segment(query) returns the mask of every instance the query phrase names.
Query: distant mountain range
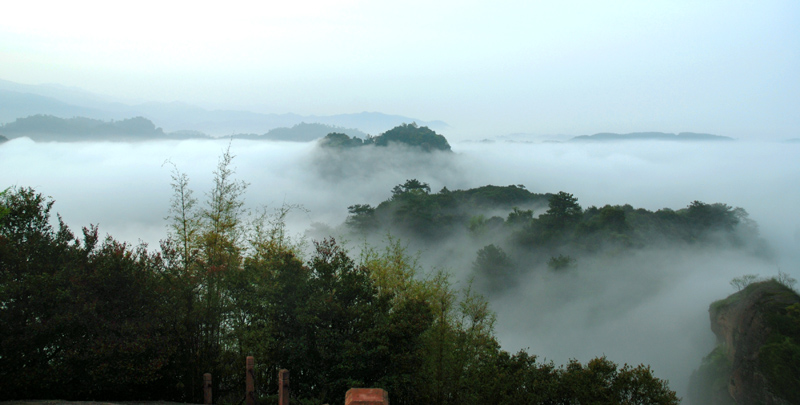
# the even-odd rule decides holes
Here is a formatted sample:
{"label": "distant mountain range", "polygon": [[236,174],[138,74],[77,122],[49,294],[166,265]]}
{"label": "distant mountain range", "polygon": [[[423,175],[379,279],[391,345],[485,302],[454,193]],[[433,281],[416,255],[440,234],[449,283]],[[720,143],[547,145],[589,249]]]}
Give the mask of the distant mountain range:
{"label": "distant mountain range", "polygon": [[353,137],[366,138],[367,134],[355,128],[347,128],[317,123],[307,123],[303,122],[295,125],[290,128],[285,127],[275,128],[262,135],[252,134],[238,134],[231,136],[235,139],[265,140],[278,141],[285,141],[308,142],[323,138],[331,133],[343,133]]}
{"label": "distant mountain range", "polygon": [[449,126],[441,121],[422,121],[414,118],[377,112],[366,112],[325,116],[289,114],[268,114],[236,110],[210,110],[180,102],[162,103],[154,102],[130,105],[76,88],[52,84],[42,85],[28,85],[0,80],[0,123],[12,123],[17,119],[37,115],[48,115],[65,119],[80,117],[96,120],[117,121],[140,117],[150,120],[165,133],[199,133],[216,137],[237,134],[264,134],[275,128],[289,128],[302,123],[317,123],[340,128],[356,129],[362,133],[378,134],[403,123],[415,123],[440,130],[445,129]]}
{"label": "distant mountain range", "polygon": [[[50,115],[39,114],[23,118],[19,118],[12,122],[0,126],[0,132],[10,138],[27,137],[35,141],[53,141],[64,142],[87,141],[123,141],[127,142],[166,139],[213,139],[202,132],[189,130],[166,132],[151,121],[143,117],[137,117],[121,120],[100,120],[83,117],[61,118]],[[347,134],[354,137],[368,137],[365,133],[356,129],[340,127],[316,123],[301,123],[289,128],[274,128],[264,134],[235,134],[230,138],[239,139],[306,142],[314,141],[334,132]],[[8,140],[5,136],[0,136],[0,143]]]}
{"label": "distant mountain range", "polygon": [[584,135],[571,138],[569,142],[600,142],[617,141],[640,140],[655,140],[678,141],[732,141],[735,139],[730,137],[701,133],[683,132],[678,134],[657,132],[638,132],[636,133],[621,134],[613,133],[599,133],[592,135]]}

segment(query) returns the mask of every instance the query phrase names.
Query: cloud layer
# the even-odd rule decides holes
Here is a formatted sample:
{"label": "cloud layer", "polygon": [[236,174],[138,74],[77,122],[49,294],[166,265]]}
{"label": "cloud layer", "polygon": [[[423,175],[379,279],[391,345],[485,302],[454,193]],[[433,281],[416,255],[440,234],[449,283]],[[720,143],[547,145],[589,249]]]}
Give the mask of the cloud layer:
{"label": "cloud layer", "polygon": [[[310,228],[334,230],[346,219],[348,205],[363,203],[375,205],[388,198],[392,187],[414,177],[430,184],[433,191],[495,185],[522,184],[535,193],[566,191],[575,195],[583,207],[622,203],[652,210],[667,207],[679,210],[695,200],[745,208],[778,254],[768,262],[731,251],[699,250],[664,251],[647,250],[623,257],[596,257],[578,262],[578,267],[562,274],[538,271],[530,273],[511,292],[490,298],[498,316],[497,334],[506,350],[528,348],[536,355],[562,363],[573,357],[584,361],[603,354],[618,362],[651,364],[658,376],[672,380],[673,388],[683,393],[688,376],[713,344],[706,311],[709,303],[732,292],[729,279],[745,274],[776,275],[778,269],[800,279],[800,217],[796,214],[800,203],[800,144],[739,142],[715,143],[642,142],[590,144],[454,143],[454,154],[416,154],[402,149],[381,149],[371,153],[328,154],[313,144],[235,141],[231,144],[237,178],[249,182],[246,205],[254,210],[263,205],[302,204],[308,211],[296,211],[288,218],[291,233],[300,234]],[[74,230],[91,223],[99,224],[101,232],[132,243],[142,240],[153,246],[166,235],[165,219],[171,194],[169,160],[190,177],[190,184],[199,200],[210,189],[213,169],[229,141],[173,141],[134,143],[35,143],[27,139],[15,139],[0,146],[0,186],[31,186],[56,200],[55,209]],[[423,263],[446,267],[463,283],[479,246],[464,238],[443,242],[422,252]]]}

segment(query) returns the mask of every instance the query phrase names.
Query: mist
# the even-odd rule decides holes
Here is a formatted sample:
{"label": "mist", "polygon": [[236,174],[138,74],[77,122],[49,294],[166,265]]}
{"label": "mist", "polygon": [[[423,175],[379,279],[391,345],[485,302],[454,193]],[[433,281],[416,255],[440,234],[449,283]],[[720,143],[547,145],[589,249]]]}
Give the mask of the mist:
{"label": "mist", "polygon": [[[56,201],[54,207],[73,231],[97,223],[101,233],[132,244],[147,243],[154,250],[167,233],[166,222],[171,194],[170,175],[173,165],[190,177],[190,186],[200,201],[211,187],[212,173],[221,154],[230,146],[237,178],[249,183],[245,198],[248,209],[276,208],[284,204],[301,204],[286,220],[292,235],[340,235],[349,205],[363,203],[375,205],[389,198],[393,187],[412,177],[430,184],[432,191],[463,189],[482,186],[520,184],[535,193],[566,191],[576,196],[582,207],[625,204],[650,210],[683,208],[695,200],[710,203],[719,202],[746,209],[775,254],[761,259],[736,250],[692,248],[676,250],[643,249],[626,255],[579,258],[576,267],[565,272],[529,271],[512,290],[488,297],[498,316],[496,331],[503,348],[512,352],[527,348],[531,353],[561,365],[573,357],[584,362],[601,354],[618,363],[649,364],[657,377],[669,379],[671,387],[683,396],[689,376],[715,344],[706,313],[709,304],[734,292],[728,281],[744,274],[777,275],[778,269],[800,279],[800,187],[800,144],[738,141],[725,143],[633,142],[583,144],[567,143],[460,143],[452,145],[455,153],[421,154],[400,148],[332,153],[309,143],[213,140],[167,141],[135,143],[36,143],[23,137],[0,145],[0,189],[11,186],[32,187]],[[408,242],[427,268],[445,268],[465,286],[476,251],[485,244],[465,234],[427,247]],[[360,241],[351,240],[348,245],[355,251]]]}

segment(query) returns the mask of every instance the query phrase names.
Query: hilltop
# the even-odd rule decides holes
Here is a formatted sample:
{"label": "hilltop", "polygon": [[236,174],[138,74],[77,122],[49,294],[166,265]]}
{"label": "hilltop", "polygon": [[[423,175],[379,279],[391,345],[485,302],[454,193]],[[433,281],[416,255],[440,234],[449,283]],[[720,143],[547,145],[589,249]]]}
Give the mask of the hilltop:
{"label": "hilltop", "polygon": [[717,338],[717,346],[703,361],[699,369],[693,374],[690,385],[690,394],[693,403],[716,404],[747,403],[774,404],[800,404],[800,295],[783,283],[772,279],[751,284],[725,299],[712,303],[709,309],[711,328]]}
{"label": "hilltop", "polygon": [[400,144],[422,149],[427,152],[436,150],[450,152],[451,148],[446,138],[425,126],[418,126],[416,123],[399,125],[377,136],[362,139],[357,137],[351,137],[342,133],[329,133],[320,142],[320,146],[328,148],[350,148],[366,146],[372,146],[385,147],[391,144]]}

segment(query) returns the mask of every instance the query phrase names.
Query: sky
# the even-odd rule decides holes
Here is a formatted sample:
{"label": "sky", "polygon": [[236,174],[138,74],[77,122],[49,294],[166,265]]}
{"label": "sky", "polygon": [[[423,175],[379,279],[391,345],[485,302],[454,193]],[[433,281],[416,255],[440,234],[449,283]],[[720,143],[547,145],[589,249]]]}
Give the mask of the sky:
{"label": "sky", "polygon": [[375,111],[449,123],[445,136],[469,138],[519,133],[542,135],[580,135],[601,132],[704,132],[744,139],[779,140],[800,136],[800,1],[645,1],[496,1],[326,1],[314,0],[253,2],[236,0],[221,2],[156,1],[118,2],[80,0],[68,1],[31,1],[5,3],[0,24],[0,79],[26,84],[56,83],[114,97],[127,102],[181,101],[209,108],[244,109],[258,112],[325,115]]}

